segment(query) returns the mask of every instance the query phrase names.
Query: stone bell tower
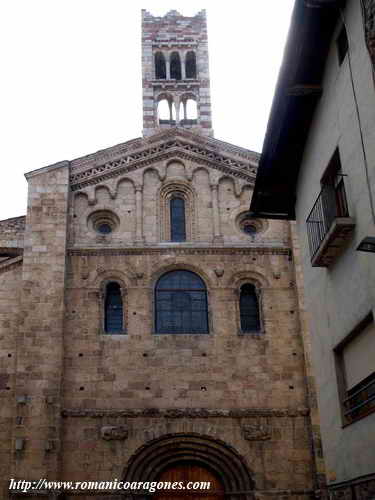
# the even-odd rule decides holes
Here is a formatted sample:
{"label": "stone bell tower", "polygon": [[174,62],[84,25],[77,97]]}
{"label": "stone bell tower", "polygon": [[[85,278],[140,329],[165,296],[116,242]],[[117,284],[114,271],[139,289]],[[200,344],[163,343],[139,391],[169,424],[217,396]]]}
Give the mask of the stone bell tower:
{"label": "stone bell tower", "polygon": [[145,10],[142,10],[142,64],[143,86],[143,135],[147,137],[163,129],[174,127],[180,127],[189,129],[207,136],[213,136],[211,114],[210,88],[208,54],[206,13],[204,9],[193,17],[185,17],[173,10],[162,17],[155,17]]}

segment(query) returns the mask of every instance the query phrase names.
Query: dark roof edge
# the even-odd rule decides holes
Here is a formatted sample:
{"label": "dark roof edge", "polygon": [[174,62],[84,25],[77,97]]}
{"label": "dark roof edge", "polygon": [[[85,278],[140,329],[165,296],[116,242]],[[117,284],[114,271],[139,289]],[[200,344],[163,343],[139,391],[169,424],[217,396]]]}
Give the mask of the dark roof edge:
{"label": "dark roof edge", "polygon": [[282,219],[295,219],[295,189],[301,160],[315,108],[321,95],[321,83],[328,52],[339,13],[339,7],[345,5],[345,0],[296,0],[294,6],[286,44],[273,99],[250,209],[256,217]]}

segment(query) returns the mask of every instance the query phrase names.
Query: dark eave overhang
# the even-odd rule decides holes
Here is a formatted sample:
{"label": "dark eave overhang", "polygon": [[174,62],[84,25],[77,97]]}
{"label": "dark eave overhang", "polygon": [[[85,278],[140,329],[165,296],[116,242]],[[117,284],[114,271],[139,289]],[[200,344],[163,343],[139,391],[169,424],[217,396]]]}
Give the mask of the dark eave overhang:
{"label": "dark eave overhang", "polygon": [[344,5],[344,0],[296,0],[292,16],[290,28],[269,119],[250,209],[256,217],[294,220],[295,216],[296,186],[301,160],[315,109],[322,93],[322,80],[326,61],[332,37],[339,14],[339,7]]}

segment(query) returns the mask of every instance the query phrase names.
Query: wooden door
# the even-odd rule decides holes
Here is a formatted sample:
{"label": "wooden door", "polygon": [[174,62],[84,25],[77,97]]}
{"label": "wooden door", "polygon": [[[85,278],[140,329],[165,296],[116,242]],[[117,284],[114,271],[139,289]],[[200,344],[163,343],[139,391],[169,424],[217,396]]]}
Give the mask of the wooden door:
{"label": "wooden door", "polygon": [[183,482],[186,488],[187,482],[210,482],[210,489],[206,490],[200,489],[192,490],[184,489],[161,491],[152,498],[155,500],[215,500],[224,499],[224,489],[220,480],[211,472],[207,469],[197,464],[191,464],[178,464],[166,470],[159,476],[158,481],[172,482]]}

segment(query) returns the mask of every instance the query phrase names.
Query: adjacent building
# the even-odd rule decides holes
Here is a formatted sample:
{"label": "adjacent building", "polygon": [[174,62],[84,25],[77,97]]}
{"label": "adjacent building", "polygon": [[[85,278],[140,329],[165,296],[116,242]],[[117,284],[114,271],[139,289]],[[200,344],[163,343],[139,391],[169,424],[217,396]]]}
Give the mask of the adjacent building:
{"label": "adjacent building", "polygon": [[274,99],[251,207],[254,216],[288,220],[296,219],[307,309],[309,314],[314,368],[318,390],[323,446],[329,490],[332,498],[370,499],[375,497],[375,256],[375,104],[374,74],[375,3],[371,1],[308,1],[296,0],[295,7],[287,45]]}

